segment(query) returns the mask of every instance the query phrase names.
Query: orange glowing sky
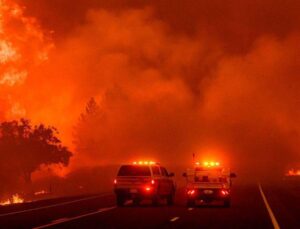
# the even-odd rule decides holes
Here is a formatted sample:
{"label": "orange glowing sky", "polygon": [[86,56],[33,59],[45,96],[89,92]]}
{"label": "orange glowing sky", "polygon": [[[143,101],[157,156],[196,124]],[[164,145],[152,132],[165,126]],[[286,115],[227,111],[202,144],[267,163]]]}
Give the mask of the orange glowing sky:
{"label": "orange glowing sky", "polygon": [[222,1],[128,1],[85,1],[47,0],[43,1],[25,0],[14,1],[2,0],[0,6],[0,88],[0,120],[27,117],[35,123],[42,122],[58,127],[65,143],[75,150],[72,142],[74,127],[88,100],[93,96],[101,108],[105,118],[94,120],[93,128],[83,131],[83,135],[95,141],[95,147],[90,151],[75,152],[74,163],[92,163],[98,160],[102,163],[112,160],[118,161],[125,157],[131,158],[139,152],[164,159],[170,157],[175,161],[188,161],[186,156],[196,152],[203,155],[206,148],[216,152],[229,161],[243,161],[260,159],[259,164],[271,159],[275,164],[299,159],[300,103],[300,66],[299,61],[300,29],[299,3],[295,1],[229,1],[227,5]]}

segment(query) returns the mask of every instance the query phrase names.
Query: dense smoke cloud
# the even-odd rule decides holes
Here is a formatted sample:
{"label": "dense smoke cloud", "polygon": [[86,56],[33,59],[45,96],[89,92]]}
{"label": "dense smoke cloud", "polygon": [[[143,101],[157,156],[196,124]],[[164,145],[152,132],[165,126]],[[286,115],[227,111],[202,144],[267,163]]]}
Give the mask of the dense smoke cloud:
{"label": "dense smoke cloud", "polygon": [[206,34],[209,39],[216,38],[222,41],[227,52],[234,52],[239,53],[249,51],[257,38],[266,34],[282,38],[288,35],[292,31],[299,30],[300,17],[299,13],[300,7],[300,3],[295,0],[248,0],[244,1],[234,0],[229,0],[225,2],[222,0],[213,0],[209,1],[201,0],[197,1],[191,0],[169,0],[159,1],[131,0],[126,2],[118,0],[104,1],[106,0],[75,0],[71,2],[68,0],[48,0],[44,1],[18,0],[28,7],[27,11],[30,15],[34,15],[40,19],[44,26],[54,30],[58,34],[57,39],[62,39],[65,34],[70,32],[79,25],[85,24],[86,13],[91,9],[104,9],[110,12],[118,12],[130,9],[136,9],[148,7],[153,9],[154,17],[162,21],[170,26],[170,31],[176,34],[181,33],[196,37],[199,32]]}
{"label": "dense smoke cloud", "polygon": [[143,3],[135,0],[125,5],[117,0],[110,4],[102,2],[68,1],[52,1],[22,1],[28,8],[27,13],[36,16],[47,29],[53,30],[56,47],[49,56],[48,61],[34,70],[18,91],[18,100],[26,110],[27,115],[35,121],[44,121],[60,128],[65,140],[71,145],[73,129],[88,100],[94,96],[103,115],[82,132],[83,137],[94,139],[96,147],[91,150],[80,150],[74,157],[74,164],[95,162],[106,163],[111,160],[126,161],[140,153],[164,161],[189,162],[194,151],[200,156],[212,154],[234,163],[240,162],[284,164],[299,157],[299,105],[300,101],[299,86],[299,26],[298,1],[231,1],[227,5],[222,1],[162,1],[158,3]]}
{"label": "dense smoke cloud", "polygon": [[215,78],[206,92],[206,96],[204,108],[204,113],[208,120],[208,124],[213,136],[221,137],[225,144],[229,142],[238,153],[237,161],[240,159],[239,155],[251,162],[256,161],[262,164],[267,163],[281,165],[299,158],[299,104],[300,100],[299,89],[300,84],[299,75],[300,66],[298,62],[299,58],[299,53],[295,50],[299,49],[299,44],[300,38],[299,34],[292,34],[284,40],[280,40],[273,37],[264,37],[257,40],[252,51],[241,57],[224,58],[220,63]]}

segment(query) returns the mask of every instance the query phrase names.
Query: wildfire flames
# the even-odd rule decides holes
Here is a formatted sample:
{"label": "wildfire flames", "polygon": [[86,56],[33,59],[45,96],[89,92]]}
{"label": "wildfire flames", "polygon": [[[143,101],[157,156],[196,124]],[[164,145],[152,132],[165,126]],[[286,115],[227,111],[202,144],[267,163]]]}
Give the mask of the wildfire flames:
{"label": "wildfire flames", "polygon": [[[48,54],[53,45],[47,38],[37,22],[34,18],[25,16],[23,12],[24,8],[9,0],[0,0],[0,87],[11,88],[18,85],[22,85],[26,80],[32,67],[40,65],[43,62],[48,59]],[[14,115],[24,115],[24,108],[20,108],[21,113],[16,110],[16,104],[20,104],[15,100],[10,103],[11,108],[7,112],[6,116],[13,118]],[[5,95],[9,101],[12,96],[13,91],[6,91]]]}
{"label": "wildfire flames", "polygon": [[0,205],[4,206],[7,205],[14,204],[23,203],[24,201],[25,200],[18,195],[20,194],[15,194],[10,198],[1,202],[0,201]]}
{"label": "wildfire flames", "polygon": [[290,169],[287,173],[286,175],[289,176],[300,176],[300,169]]}

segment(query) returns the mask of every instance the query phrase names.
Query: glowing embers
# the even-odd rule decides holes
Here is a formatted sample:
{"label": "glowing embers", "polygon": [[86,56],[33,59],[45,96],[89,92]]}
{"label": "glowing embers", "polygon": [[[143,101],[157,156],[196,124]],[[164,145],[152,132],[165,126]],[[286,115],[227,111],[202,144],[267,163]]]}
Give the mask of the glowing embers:
{"label": "glowing embers", "polygon": [[133,164],[136,165],[154,165],[158,163],[151,161],[150,161],[134,161]]}
{"label": "glowing embers", "polygon": [[208,162],[210,161],[206,161],[202,163],[198,162],[195,163],[196,166],[199,166],[212,167],[220,166],[220,164],[221,163],[212,161]]}
{"label": "glowing embers", "polygon": [[292,169],[288,170],[288,172],[286,174],[286,176],[300,176],[300,169]]}
{"label": "glowing embers", "polygon": [[48,194],[49,193],[45,190],[42,190],[34,192],[35,197],[36,196]]}
{"label": "glowing embers", "polygon": [[3,205],[8,205],[22,203],[24,202],[24,199],[19,196],[19,194],[16,194],[14,195],[10,198],[6,200],[0,202],[0,205],[5,206]]}

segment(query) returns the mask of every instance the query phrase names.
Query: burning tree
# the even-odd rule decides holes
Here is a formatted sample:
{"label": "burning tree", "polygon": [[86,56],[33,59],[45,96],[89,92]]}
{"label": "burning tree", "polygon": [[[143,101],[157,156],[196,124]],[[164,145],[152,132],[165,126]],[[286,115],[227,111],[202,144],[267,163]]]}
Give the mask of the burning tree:
{"label": "burning tree", "polygon": [[54,127],[45,126],[43,124],[32,126],[28,120],[22,119],[19,121],[12,121],[2,122],[0,125],[0,177],[12,177],[15,181],[18,176],[22,178],[27,182],[31,182],[31,174],[38,169],[42,165],[60,164],[67,166],[72,153],[66,147],[61,144],[61,142],[57,136],[58,132]]}

